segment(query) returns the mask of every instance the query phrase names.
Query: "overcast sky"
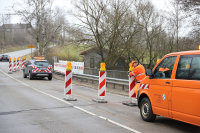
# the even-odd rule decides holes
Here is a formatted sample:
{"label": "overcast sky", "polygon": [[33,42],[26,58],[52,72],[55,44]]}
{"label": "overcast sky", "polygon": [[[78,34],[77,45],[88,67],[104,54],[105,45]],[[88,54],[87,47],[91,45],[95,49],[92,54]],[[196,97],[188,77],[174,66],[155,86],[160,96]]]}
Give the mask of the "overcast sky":
{"label": "overcast sky", "polygon": [[[13,4],[19,1],[24,1],[22,0],[0,0],[0,17],[1,19],[2,14],[11,13],[12,13],[12,12],[11,8]],[[162,10],[165,11],[169,11],[171,7],[169,2],[173,0],[151,0],[153,4],[158,11]],[[75,0],[54,0],[54,2],[53,6],[55,7],[59,7],[65,10],[67,11],[65,12],[72,10],[73,8],[72,4],[71,2]],[[20,21],[20,18],[16,16],[12,16],[11,19],[11,23],[23,23],[21,19]],[[73,20],[73,16],[69,14],[66,14],[66,17],[68,21],[74,21],[76,20]],[[186,33],[185,31],[184,33],[180,33],[184,36]],[[189,30],[185,29],[183,30],[187,31]]]}
{"label": "overcast sky", "polygon": [[[11,7],[15,1],[16,2],[20,0],[0,0],[0,11],[1,15],[3,13],[7,13],[6,9],[9,7]],[[169,8],[166,6],[169,6],[169,1],[171,0],[152,0],[153,4],[157,7],[156,8],[161,9],[165,9]],[[68,8],[70,9],[72,7],[71,4],[71,0],[54,0],[54,5],[56,6]]]}
{"label": "overcast sky", "polygon": [[[21,0],[0,0],[0,14],[11,13],[12,13],[12,10],[10,10],[13,4]],[[168,10],[169,8],[169,4],[170,6],[169,1],[171,0],[152,0],[152,2],[158,10]],[[71,0],[54,0],[54,6],[57,6],[62,8],[66,10],[72,10],[72,7]],[[17,20],[17,17],[12,17],[11,22],[12,23],[19,23],[21,22],[19,18]]]}

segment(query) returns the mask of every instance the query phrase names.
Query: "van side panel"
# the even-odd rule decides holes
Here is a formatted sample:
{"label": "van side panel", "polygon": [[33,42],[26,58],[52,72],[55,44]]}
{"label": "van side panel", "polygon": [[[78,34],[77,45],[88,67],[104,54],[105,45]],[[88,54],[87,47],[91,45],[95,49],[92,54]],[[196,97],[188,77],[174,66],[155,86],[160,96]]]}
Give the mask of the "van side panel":
{"label": "van side panel", "polygon": [[[171,109],[169,105],[171,105],[171,93],[172,85],[170,84],[166,84],[166,82],[173,82],[169,79],[149,79],[148,75],[147,78],[140,83],[143,84],[149,84],[149,89],[140,89],[141,94],[144,93],[148,95],[152,106],[153,113],[159,115],[165,116],[167,117],[171,117],[170,112]],[[163,99],[163,95],[165,95],[165,99]]]}
{"label": "van side panel", "polygon": [[185,122],[199,126],[200,126],[200,117],[192,116],[194,115],[189,115],[187,114],[174,111],[172,111],[172,112],[175,117],[173,119],[179,120]]}
{"label": "van side panel", "polygon": [[[173,118],[185,121],[191,123],[193,123],[199,124],[200,127],[200,81],[196,80],[182,80],[176,79],[175,81],[174,79],[172,90],[172,112]],[[197,119],[199,122],[197,123]]]}

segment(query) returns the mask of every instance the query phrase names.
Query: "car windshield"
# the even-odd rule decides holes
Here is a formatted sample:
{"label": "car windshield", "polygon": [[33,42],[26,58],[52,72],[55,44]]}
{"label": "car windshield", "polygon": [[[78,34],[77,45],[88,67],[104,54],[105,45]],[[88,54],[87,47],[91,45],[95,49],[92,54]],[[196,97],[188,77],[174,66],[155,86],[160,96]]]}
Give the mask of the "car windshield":
{"label": "car windshield", "polygon": [[34,64],[40,67],[48,67],[49,65],[50,64],[46,61],[36,61]]}

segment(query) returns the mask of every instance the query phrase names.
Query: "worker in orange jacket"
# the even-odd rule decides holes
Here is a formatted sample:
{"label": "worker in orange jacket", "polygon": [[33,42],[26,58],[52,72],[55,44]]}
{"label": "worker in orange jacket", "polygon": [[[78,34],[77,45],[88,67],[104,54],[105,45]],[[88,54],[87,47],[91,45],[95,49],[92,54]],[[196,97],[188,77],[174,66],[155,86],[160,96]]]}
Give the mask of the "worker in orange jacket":
{"label": "worker in orange jacket", "polygon": [[132,61],[131,64],[134,69],[133,70],[129,72],[129,76],[131,77],[134,76],[137,84],[136,85],[134,88],[134,90],[136,94],[137,97],[137,94],[139,87],[141,81],[146,77],[145,70],[144,66],[135,61]]}

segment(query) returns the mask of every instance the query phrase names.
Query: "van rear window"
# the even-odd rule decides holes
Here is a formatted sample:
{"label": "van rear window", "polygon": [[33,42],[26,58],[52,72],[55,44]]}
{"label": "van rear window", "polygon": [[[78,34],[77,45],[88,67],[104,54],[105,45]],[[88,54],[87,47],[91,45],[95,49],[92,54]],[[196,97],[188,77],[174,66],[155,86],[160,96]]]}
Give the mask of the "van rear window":
{"label": "van rear window", "polygon": [[177,70],[176,75],[176,79],[181,79],[196,80],[200,80],[200,55],[183,55],[185,56],[181,56],[180,59]]}

